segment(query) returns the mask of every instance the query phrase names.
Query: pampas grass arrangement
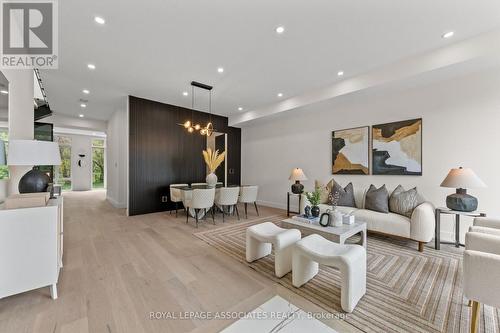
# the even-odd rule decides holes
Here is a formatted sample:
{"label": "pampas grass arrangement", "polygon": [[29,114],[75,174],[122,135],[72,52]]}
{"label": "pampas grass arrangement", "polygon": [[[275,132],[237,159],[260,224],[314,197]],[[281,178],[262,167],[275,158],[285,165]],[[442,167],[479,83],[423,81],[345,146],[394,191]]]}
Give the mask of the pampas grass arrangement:
{"label": "pampas grass arrangement", "polygon": [[216,170],[224,160],[225,158],[225,151],[219,154],[219,150],[213,151],[212,152],[211,148],[207,148],[209,149],[203,151],[203,155],[205,162],[207,165],[210,171],[210,173],[214,173]]}

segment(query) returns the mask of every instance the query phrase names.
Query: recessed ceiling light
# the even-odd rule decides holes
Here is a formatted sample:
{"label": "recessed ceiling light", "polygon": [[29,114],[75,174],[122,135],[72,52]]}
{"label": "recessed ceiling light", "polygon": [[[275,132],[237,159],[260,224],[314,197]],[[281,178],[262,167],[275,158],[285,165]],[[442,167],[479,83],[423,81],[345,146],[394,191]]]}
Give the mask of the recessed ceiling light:
{"label": "recessed ceiling light", "polygon": [[450,38],[454,36],[454,32],[452,31],[451,31],[444,33],[442,36],[442,38]]}
{"label": "recessed ceiling light", "polygon": [[105,19],[101,17],[97,16],[94,19],[95,22],[102,25],[105,24]]}
{"label": "recessed ceiling light", "polygon": [[6,90],[0,90],[0,93],[3,94],[7,95],[8,93],[8,91]]}
{"label": "recessed ceiling light", "polygon": [[278,26],[276,29],[276,33],[280,34],[284,33],[285,29],[283,26]]}
{"label": "recessed ceiling light", "polygon": [[88,106],[84,103],[83,103],[79,105],[83,108],[86,108]]}
{"label": "recessed ceiling light", "polygon": [[93,64],[88,64],[87,67],[92,70],[95,70],[96,68],[97,67]]}
{"label": "recessed ceiling light", "polygon": [[182,94],[184,95],[182,96],[188,96],[188,92],[186,91],[185,90]]}
{"label": "recessed ceiling light", "polygon": [[336,74],[339,76],[343,76],[344,74],[344,72],[342,71],[340,71]]}
{"label": "recessed ceiling light", "polygon": [[85,116],[83,114],[79,114],[79,117],[82,118]]}
{"label": "recessed ceiling light", "polygon": [[238,111],[242,111],[243,109],[243,107],[238,107]]}
{"label": "recessed ceiling light", "polygon": [[277,96],[279,97],[283,97],[283,93],[278,93]]}
{"label": "recessed ceiling light", "polygon": [[85,89],[84,89],[81,91],[85,94],[89,94],[91,92],[89,90]]}
{"label": "recessed ceiling light", "polygon": [[217,69],[218,73],[223,73],[224,72],[224,68],[222,67],[220,67]]}

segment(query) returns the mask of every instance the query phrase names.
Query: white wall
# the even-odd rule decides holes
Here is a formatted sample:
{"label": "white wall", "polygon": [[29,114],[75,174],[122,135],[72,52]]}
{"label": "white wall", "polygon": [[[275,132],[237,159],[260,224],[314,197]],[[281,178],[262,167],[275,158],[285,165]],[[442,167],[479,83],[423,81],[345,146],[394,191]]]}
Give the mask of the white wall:
{"label": "white wall", "polygon": [[[500,69],[468,75],[425,86],[419,86],[398,91],[394,89],[379,90],[351,95],[304,107],[296,111],[290,111],[285,116],[263,119],[242,129],[242,182],[246,184],[256,184],[260,186],[259,196],[260,204],[285,208],[287,192],[290,186],[288,178],[293,167],[302,167],[310,180],[304,182],[307,190],[313,189],[314,179],[331,180],[331,131],[334,130],[423,117],[423,176],[378,176],[338,175],[334,177],[341,185],[352,181],[355,186],[379,185],[387,184],[390,189],[401,183],[405,187],[417,186],[419,191],[437,206],[444,206],[446,195],[455,190],[438,187],[450,168],[461,166],[472,168],[489,187],[485,189],[470,190],[479,200],[479,209],[491,215],[500,216],[500,180],[498,176],[500,160],[500,98]],[[442,237],[452,238],[452,221],[443,218]],[[462,227],[464,234],[468,227]]]}
{"label": "white wall", "polygon": [[128,177],[127,173],[128,167],[128,119],[126,109],[115,111],[108,121],[107,132],[107,176],[107,200],[117,208],[126,208],[127,206]]}
{"label": "white wall", "polygon": [[[86,191],[92,189],[92,140],[93,138],[89,136],[75,135],[70,135],[64,134],[64,136],[71,137],[71,153],[72,157],[71,166],[71,171],[72,191]],[[82,167],[78,166],[78,162],[80,159],[79,154],[83,154],[86,156],[80,160],[82,160]]]}
{"label": "white wall", "polygon": [[[33,70],[5,69],[3,73],[9,82],[9,109],[8,107],[9,140],[16,139],[23,139],[32,140],[34,135],[33,89],[33,78],[34,74]],[[10,178],[8,195],[18,193],[18,187],[19,181],[24,174],[33,167],[28,166],[9,166],[9,170]]]}

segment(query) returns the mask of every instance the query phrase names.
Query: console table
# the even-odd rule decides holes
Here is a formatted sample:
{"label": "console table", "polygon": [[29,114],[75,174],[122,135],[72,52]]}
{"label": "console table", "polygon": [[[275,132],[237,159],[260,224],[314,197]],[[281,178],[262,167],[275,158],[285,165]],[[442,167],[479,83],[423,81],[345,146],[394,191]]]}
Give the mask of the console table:
{"label": "console table", "polygon": [[[447,208],[437,207],[435,213],[435,217],[436,221],[435,226],[435,249],[439,251],[441,243],[446,244],[454,244],[457,248],[465,245],[460,243],[460,216],[475,217],[486,217],[486,213],[475,212],[477,211],[471,212],[455,211]],[[440,226],[441,214],[450,215],[455,215],[455,242],[441,242],[440,237]]]}
{"label": "console table", "polygon": [[0,209],[0,273],[0,298],[44,287],[50,287],[50,294],[53,299],[57,299],[57,286],[60,269],[62,268],[63,244],[63,196],[49,200],[46,206],[14,209]]}

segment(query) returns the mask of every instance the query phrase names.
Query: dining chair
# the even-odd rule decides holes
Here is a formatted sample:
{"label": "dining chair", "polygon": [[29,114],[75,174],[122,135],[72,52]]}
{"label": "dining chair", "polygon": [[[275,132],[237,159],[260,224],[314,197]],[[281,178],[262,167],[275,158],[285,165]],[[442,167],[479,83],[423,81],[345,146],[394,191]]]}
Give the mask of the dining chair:
{"label": "dining chair", "polygon": [[222,212],[223,218],[223,222],[225,222],[225,212],[226,208],[233,208],[236,213],[239,221],[239,214],[237,206],[239,193],[240,189],[239,187],[221,187],[216,191],[215,200],[215,204],[220,207]]}
{"label": "dining chair", "polygon": [[[178,203],[181,202],[182,202],[182,192],[179,187],[184,187],[189,185],[187,184],[171,184],[170,187],[170,201],[175,203],[175,208],[176,218],[178,215]],[[173,211],[170,211],[170,215],[171,213]]]}
{"label": "dining chair", "polygon": [[254,185],[250,186],[244,186],[240,187],[240,191],[239,202],[244,203],[245,211],[245,218],[247,218],[247,204],[249,203],[253,203],[255,207],[258,217],[259,215],[258,208],[256,203],[257,199],[258,190],[258,186]]}
{"label": "dining chair", "polygon": [[186,223],[188,223],[189,217],[189,209],[194,209],[195,213],[196,227],[198,227],[199,215],[199,211],[203,210],[205,214],[204,217],[206,219],[207,210],[211,211],[213,222],[215,225],[214,213],[213,208],[215,196],[215,188],[209,189],[194,189],[188,192],[192,192],[191,198],[187,198],[185,195],[186,215]]}

